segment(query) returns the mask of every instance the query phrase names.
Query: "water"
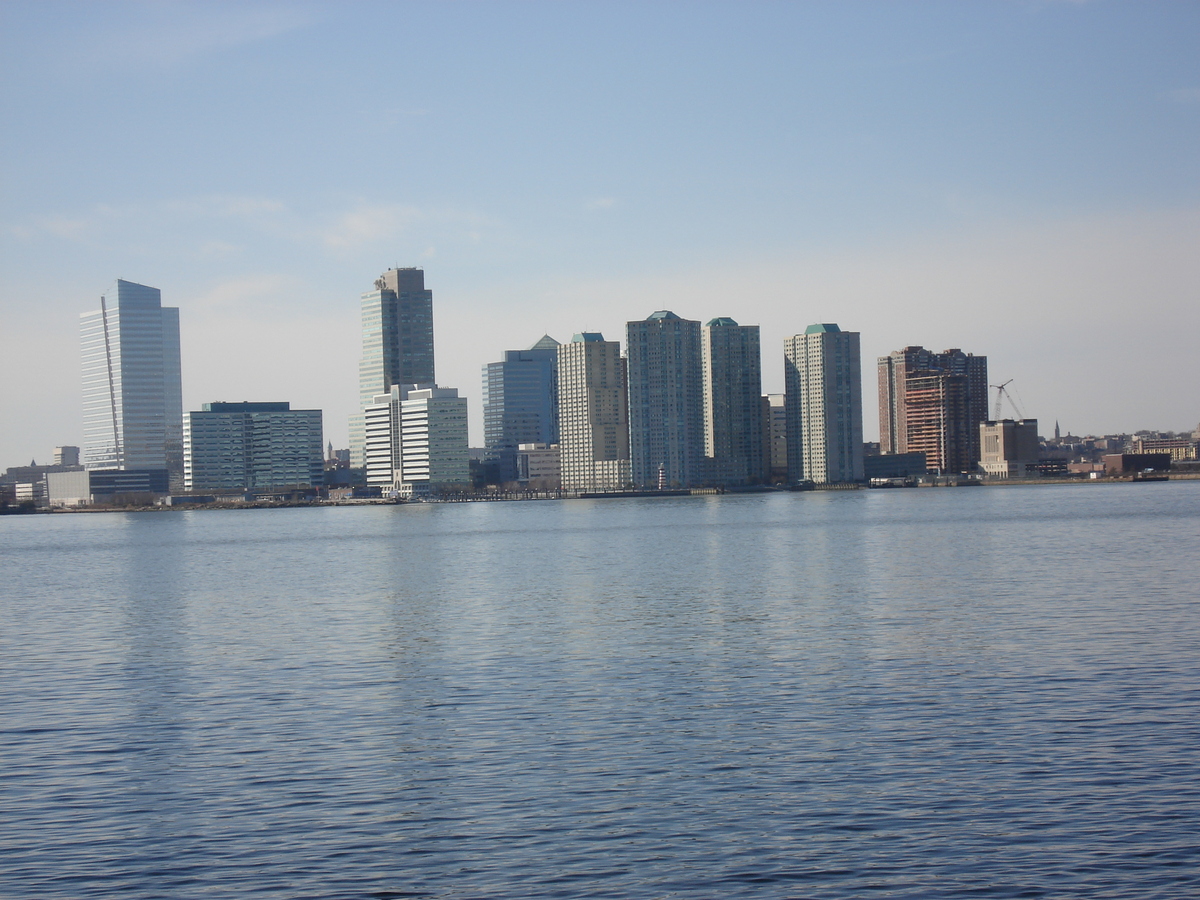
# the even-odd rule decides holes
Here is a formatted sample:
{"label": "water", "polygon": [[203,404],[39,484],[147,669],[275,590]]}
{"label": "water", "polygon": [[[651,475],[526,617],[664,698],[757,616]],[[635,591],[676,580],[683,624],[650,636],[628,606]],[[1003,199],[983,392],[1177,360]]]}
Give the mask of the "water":
{"label": "water", "polygon": [[1177,898],[1200,896],[1200,619],[1200,482],[886,491],[647,500],[11,517],[0,519],[0,895],[7,897],[1086,897]]}

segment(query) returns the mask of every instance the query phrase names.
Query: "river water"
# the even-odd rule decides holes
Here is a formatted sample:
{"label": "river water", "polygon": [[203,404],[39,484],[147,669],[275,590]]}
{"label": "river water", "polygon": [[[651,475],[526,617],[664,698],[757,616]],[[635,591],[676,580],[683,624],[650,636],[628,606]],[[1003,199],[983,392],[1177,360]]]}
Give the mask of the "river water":
{"label": "river water", "polygon": [[707,897],[1200,897],[1200,481],[1172,483],[835,492],[686,498],[0,517],[0,896],[84,898]]}

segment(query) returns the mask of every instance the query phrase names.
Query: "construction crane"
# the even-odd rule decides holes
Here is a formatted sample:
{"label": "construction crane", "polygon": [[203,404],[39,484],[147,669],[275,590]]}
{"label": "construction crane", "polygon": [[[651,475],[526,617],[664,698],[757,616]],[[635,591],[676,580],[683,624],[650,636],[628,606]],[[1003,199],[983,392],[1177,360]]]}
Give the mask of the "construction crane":
{"label": "construction crane", "polygon": [[1011,383],[1013,379],[1012,378],[1000,385],[989,385],[997,390],[997,394],[995,402],[993,420],[997,421],[1001,419],[1002,399],[1007,397],[1010,405],[1015,412],[1018,420],[1023,420],[1025,417],[1007,389],[1007,385]]}

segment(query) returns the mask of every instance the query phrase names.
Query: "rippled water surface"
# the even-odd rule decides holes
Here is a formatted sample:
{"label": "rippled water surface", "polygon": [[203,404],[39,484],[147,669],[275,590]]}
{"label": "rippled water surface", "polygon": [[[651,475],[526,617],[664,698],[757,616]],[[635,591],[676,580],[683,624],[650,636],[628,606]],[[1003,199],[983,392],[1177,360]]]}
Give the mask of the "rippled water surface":
{"label": "rippled water surface", "polygon": [[1162,484],[843,492],[732,497],[6,517],[0,523],[0,895],[7,897],[1085,897],[1200,897],[1200,481]]}

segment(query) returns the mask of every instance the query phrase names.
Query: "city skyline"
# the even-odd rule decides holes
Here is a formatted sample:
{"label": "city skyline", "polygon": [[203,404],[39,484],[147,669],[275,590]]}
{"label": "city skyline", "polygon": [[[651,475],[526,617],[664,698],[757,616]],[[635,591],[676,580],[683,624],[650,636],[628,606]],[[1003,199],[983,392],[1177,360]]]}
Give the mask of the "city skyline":
{"label": "city skyline", "polygon": [[[1192,429],[1200,418],[1187,378],[1200,325],[1200,153],[1200,10],[1190,4],[1051,3],[696,5],[685,16],[668,4],[493,7],[360,5],[348,10],[297,5],[8,4],[0,12],[4,95],[0,162],[9,178],[0,205],[0,325],[7,341],[0,362],[0,466],[25,463],[58,445],[84,443],[75,324],[114,275],[158,287],[182,313],[183,405],[274,396],[324,411],[330,440],[345,447],[357,389],[357,295],[386,266],[426,266],[438,291],[438,382],[458,386],[470,403],[472,446],[483,444],[479,366],[540,334],[619,333],[648,310],[669,308],[703,322],[722,315],[761,326],[764,394],[783,390],[782,341],[812,321],[839,321],[861,333],[865,364],[902,346],[963,347],[988,358],[994,382],[1008,381],[1027,413],[1079,434]],[[403,68],[344,66],[372,36],[401,28],[423,34]],[[89,140],[61,141],[64,120]],[[1131,362],[1120,379],[1109,378],[1114,358]]]}

